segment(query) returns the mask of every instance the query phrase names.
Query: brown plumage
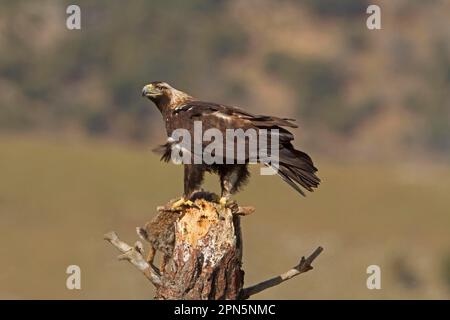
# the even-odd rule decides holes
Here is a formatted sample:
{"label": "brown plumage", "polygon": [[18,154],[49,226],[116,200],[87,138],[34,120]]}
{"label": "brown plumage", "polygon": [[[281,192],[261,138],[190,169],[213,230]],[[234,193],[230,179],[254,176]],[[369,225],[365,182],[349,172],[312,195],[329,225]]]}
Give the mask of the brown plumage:
{"label": "brown plumage", "polygon": [[[201,120],[203,132],[211,128],[216,128],[222,131],[224,138],[226,129],[253,129],[257,132],[262,129],[272,130],[277,128],[279,141],[279,166],[277,173],[281,178],[302,195],[305,195],[302,188],[312,192],[319,185],[320,181],[316,174],[317,170],[309,156],[305,153],[295,149],[291,142],[294,138],[293,134],[285,128],[297,128],[292,119],[261,115],[255,115],[239,108],[199,100],[187,94],[172,87],[164,82],[153,82],[144,87],[142,94],[154,102],[161,113],[165,122],[167,134],[170,137],[175,129],[182,128],[189,130],[193,137],[194,121]],[[225,164],[227,155],[224,151],[220,156],[224,159],[223,164],[184,164],[184,197],[189,199],[195,192],[200,190],[205,172],[217,173],[220,177],[221,182],[222,196],[226,199],[244,185],[249,176],[248,164],[253,155],[245,153],[245,164]],[[171,153],[174,147],[179,147],[179,141],[169,140],[166,144],[156,149],[162,156],[162,160],[167,161],[171,160]],[[263,159],[258,158],[258,162],[271,166]],[[245,150],[249,151],[247,138]],[[203,142],[204,149],[210,142]]]}

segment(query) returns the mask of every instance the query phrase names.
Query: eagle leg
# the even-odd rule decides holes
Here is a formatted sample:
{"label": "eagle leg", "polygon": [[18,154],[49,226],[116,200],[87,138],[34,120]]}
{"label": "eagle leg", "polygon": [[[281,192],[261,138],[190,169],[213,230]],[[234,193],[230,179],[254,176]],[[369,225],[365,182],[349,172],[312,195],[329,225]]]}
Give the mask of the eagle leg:
{"label": "eagle leg", "polygon": [[246,183],[249,176],[248,169],[246,163],[241,165],[225,165],[220,168],[219,171],[221,186],[221,197],[219,202],[223,207],[229,202],[232,194],[239,190],[240,187]]}
{"label": "eagle leg", "polygon": [[205,171],[205,167],[203,165],[195,164],[184,164],[184,191],[183,198],[189,199],[197,192],[201,190],[201,186],[203,181]]}
{"label": "eagle leg", "polygon": [[195,203],[190,200],[193,195],[201,189],[201,185],[204,177],[205,168],[201,165],[191,164],[184,164],[184,192],[182,197],[174,203],[172,204],[171,209],[174,210],[184,206],[192,207],[196,207]]}

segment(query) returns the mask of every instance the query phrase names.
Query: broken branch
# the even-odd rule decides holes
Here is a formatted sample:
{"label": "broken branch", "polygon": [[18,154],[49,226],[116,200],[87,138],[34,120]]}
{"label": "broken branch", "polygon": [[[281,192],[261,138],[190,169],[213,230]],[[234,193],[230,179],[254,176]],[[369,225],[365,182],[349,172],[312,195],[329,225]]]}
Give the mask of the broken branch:
{"label": "broken branch", "polygon": [[144,274],[145,277],[150,281],[157,287],[161,285],[161,281],[160,276],[144,258],[142,255],[143,251],[142,243],[136,242],[135,246],[133,247],[122,241],[118,237],[116,233],[113,231],[104,235],[104,239],[109,242],[119,250],[122,254],[118,256],[118,260],[126,260],[128,261]]}
{"label": "broken branch", "polygon": [[306,272],[313,269],[312,263],[320,254],[323,250],[323,247],[318,247],[308,258],[302,257],[298,265],[293,268],[285,273],[247,288],[243,288],[241,295],[241,299],[246,299],[269,288],[273,287],[298,275]]}

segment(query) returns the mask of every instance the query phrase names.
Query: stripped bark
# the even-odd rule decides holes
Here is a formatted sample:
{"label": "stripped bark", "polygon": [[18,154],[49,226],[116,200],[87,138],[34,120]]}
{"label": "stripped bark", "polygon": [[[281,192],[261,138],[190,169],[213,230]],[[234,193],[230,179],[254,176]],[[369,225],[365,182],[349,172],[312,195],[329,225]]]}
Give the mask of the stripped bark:
{"label": "stripped bark", "polygon": [[156,299],[205,299],[209,300],[228,299],[237,299],[243,284],[244,273],[241,269],[241,255],[242,242],[240,234],[239,216],[234,216],[231,208],[221,206],[213,202],[209,202],[199,198],[195,203],[196,207],[189,207],[184,209],[181,216],[174,224],[175,240],[171,263],[162,277],[163,285],[157,288]]}
{"label": "stripped bark", "polygon": [[[244,272],[241,268],[242,264],[242,240],[240,224],[241,217],[250,214],[255,210],[251,207],[239,207],[235,202],[224,207],[213,200],[213,195],[207,193],[207,197],[201,198],[194,201],[194,205],[175,209],[171,208],[172,202],[158,209],[158,213],[154,219],[136,230],[139,236],[150,243],[149,254],[145,260],[144,250],[139,242],[133,247],[126,244],[118,238],[114,232],[106,234],[105,238],[123,253],[119,258],[127,260],[140,270],[156,287],[155,299],[193,299],[208,300],[231,299],[246,299],[253,295],[311,269],[311,263],[320,253],[323,248],[318,248],[307,260],[303,257],[300,264],[285,274],[244,289]],[[153,258],[156,251],[162,252],[162,263],[159,269],[153,265]]]}

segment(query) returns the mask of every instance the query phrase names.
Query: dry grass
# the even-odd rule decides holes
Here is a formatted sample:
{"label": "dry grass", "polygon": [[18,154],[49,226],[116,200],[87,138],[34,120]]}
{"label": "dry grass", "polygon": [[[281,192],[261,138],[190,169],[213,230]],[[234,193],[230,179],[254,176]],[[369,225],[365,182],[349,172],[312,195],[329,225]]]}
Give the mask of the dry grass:
{"label": "dry grass", "polygon": [[[437,166],[387,165],[338,165],[328,161],[319,161],[320,174],[324,181],[320,190],[305,199],[301,198],[277,177],[259,176],[256,166],[250,184],[237,198],[242,205],[255,205],[256,213],[243,218],[244,248],[244,268],[246,272],[246,283],[250,284],[279,273],[296,264],[299,257],[320,245],[326,249],[315,263],[315,270],[255,297],[259,298],[296,299],[325,298],[449,298],[449,292],[442,281],[440,270],[443,257],[450,248],[450,219],[449,210],[450,168]],[[131,242],[138,238],[133,231],[155,214],[155,208],[182,192],[182,168],[160,163],[148,148],[117,145],[96,141],[69,142],[61,139],[4,136],[0,136],[0,256],[3,264],[0,273],[0,298],[131,298],[144,299],[152,297],[152,287],[129,265],[115,260],[116,252],[102,240],[102,234],[115,229],[123,239]],[[71,264],[80,265],[82,272],[82,291],[70,291],[65,288],[65,268]],[[372,292],[365,287],[366,269],[371,263],[382,266],[382,290]],[[209,179],[206,186],[213,190],[219,189],[215,179]],[[407,274],[417,281],[410,282]]]}

